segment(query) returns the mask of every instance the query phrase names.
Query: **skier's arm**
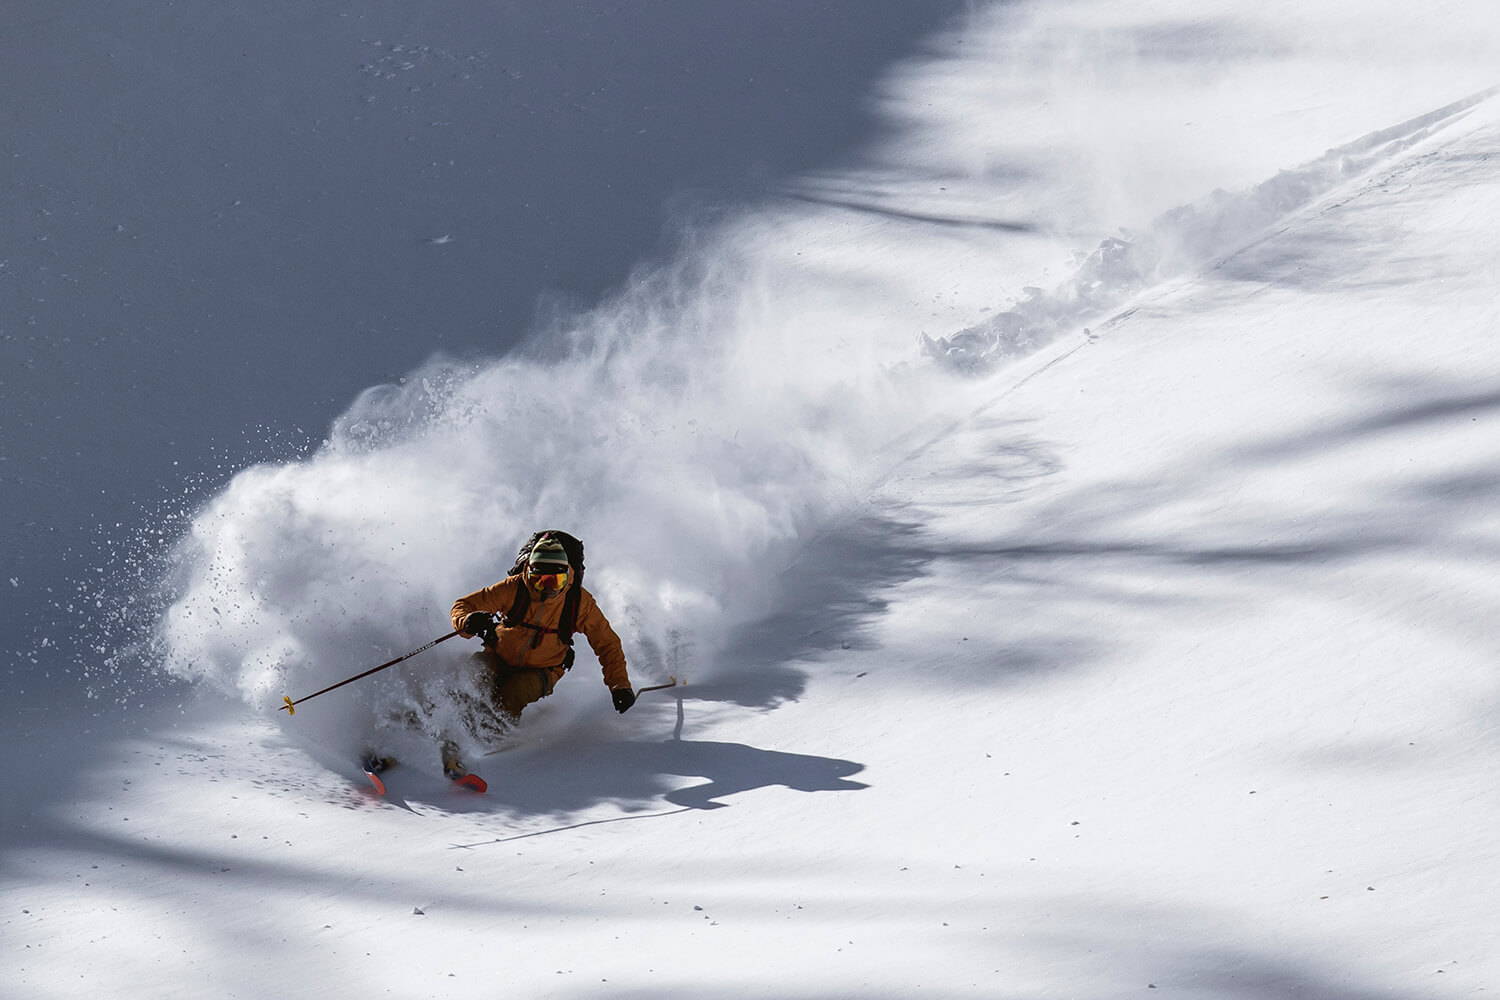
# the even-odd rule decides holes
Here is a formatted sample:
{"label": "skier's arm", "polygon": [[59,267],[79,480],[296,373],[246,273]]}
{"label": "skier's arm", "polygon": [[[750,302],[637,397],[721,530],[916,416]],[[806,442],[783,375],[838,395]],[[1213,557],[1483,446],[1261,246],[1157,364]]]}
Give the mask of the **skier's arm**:
{"label": "skier's arm", "polygon": [[607,687],[613,690],[631,688],[631,683],[621,642],[611,625],[590,594],[585,593],[580,603],[577,627],[586,637],[601,665],[604,681]]}
{"label": "skier's arm", "polygon": [[458,599],[453,605],[450,618],[454,628],[467,638],[469,634],[462,631],[463,622],[468,615],[475,612],[483,612],[493,614],[508,611],[512,606],[515,596],[515,587],[520,584],[517,577],[509,577],[504,580]]}

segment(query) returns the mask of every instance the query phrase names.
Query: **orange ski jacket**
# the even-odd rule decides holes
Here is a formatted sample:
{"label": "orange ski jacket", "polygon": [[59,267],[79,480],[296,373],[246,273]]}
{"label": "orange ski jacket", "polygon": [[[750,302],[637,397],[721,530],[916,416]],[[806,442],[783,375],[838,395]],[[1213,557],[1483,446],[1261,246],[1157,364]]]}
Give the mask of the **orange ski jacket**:
{"label": "orange ski jacket", "polygon": [[[517,623],[510,627],[498,626],[496,650],[502,661],[515,667],[539,667],[547,669],[554,684],[566,673],[564,662],[568,649],[556,633],[565,601],[561,595],[545,601],[533,592],[524,617],[525,624],[545,630],[540,632]],[[620,639],[588,590],[582,589],[575,628],[585,636],[601,665],[604,682],[611,689],[631,687],[627,666]],[[460,598],[453,605],[451,614],[452,626],[467,638],[470,634],[461,630],[465,618],[475,611],[496,614],[508,613],[514,604],[517,588],[526,585],[520,575],[512,575],[492,585]]]}

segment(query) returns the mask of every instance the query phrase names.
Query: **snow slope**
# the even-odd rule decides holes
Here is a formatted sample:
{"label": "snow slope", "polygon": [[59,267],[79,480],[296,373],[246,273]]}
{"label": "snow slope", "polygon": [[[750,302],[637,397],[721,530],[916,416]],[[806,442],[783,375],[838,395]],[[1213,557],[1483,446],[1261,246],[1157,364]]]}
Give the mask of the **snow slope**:
{"label": "snow slope", "polygon": [[[1500,104],[1465,67],[1407,59],[1408,87],[1300,115],[1287,95],[1349,87],[1366,70],[1315,58],[1231,58],[1289,11],[1227,4],[1165,32],[1166,3],[1138,16],[1177,69],[1088,81],[1080,90],[1150,120],[1190,67],[1212,81],[1182,99],[1262,101],[1258,174],[1222,167],[1224,135],[1179,143],[1180,199],[1142,193],[1122,271],[1089,263],[1116,203],[1094,169],[1029,175],[1029,197],[1063,207],[1022,225],[983,194],[996,172],[971,172],[962,210],[913,198],[922,170],[947,154],[942,114],[880,151],[867,171],[809,179],[787,206],[729,224],[697,249],[559,331],[577,350],[542,349],[469,372],[440,367],[366,397],[311,460],[242,474],[199,516],[156,647],[178,671],[232,696],[118,742],[65,788],[20,788],[34,808],[6,814],[4,991],[11,996],[909,996],[1458,997],[1496,986],[1494,633],[1500,590],[1500,357],[1492,345],[1500,310]],[[678,672],[690,682],[615,718],[585,665],[528,719],[520,745],[480,762],[491,795],[458,796],[420,759],[394,770],[386,801],[362,791],[348,759],[381,710],[462,662],[446,645],[416,669],[277,719],[274,699],[352,671],[345,664],[418,645],[441,628],[445,600],[479,581],[522,524],[581,522],[601,599],[628,635],[638,684]],[[964,49],[908,68],[906,99],[981,88],[991,53],[1037,38],[1098,55],[1110,4],[978,11]],[[506,387],[539,376],[569,384],[619,418],[558,429],[569,472],[495,448],[477,467],[459,460],[465,439],[499,443],[533,411],[511,403]],[[915,349],[1045,299],[1042,335],[963,378]],[[1341,23],[1399,50],[1421,26],[1346,16]],[[1021,135],[1041,152],[1065,147],[1052,120]],[[1496,27],[1477,4],[1456,8],[1477,40]],[[1069,141],[1106,152],[1105,131],[1086,120]],[[453,537],[474,504],[488,504],[479,536]],[[1294,23],[1338,18],[1337,5],[1309,5]],[[1068,75],[1049,92],[1092,108]],[[206,638],[192,618],[230,619]],[[1037,253],[1034,272],[995,271]]]}

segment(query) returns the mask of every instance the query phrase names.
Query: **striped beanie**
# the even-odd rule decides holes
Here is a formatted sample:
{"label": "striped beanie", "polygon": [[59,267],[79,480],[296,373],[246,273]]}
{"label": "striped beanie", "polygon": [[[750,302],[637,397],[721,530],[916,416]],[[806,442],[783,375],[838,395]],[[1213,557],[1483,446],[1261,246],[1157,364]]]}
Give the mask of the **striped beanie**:
{"label": "striped beanie", "polygon": [[544,538],[537,541],[529,554],[527,563],[529,569],[540,565],[570,567],[570,561],[563,545],[551,538]]}

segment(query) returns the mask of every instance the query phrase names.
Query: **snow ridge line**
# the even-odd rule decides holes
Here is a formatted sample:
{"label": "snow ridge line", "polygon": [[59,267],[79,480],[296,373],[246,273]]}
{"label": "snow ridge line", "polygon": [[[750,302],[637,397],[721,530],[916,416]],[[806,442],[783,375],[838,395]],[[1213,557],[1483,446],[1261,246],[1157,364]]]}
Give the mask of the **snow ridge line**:
{"label": "snow ridge line", "polygon": [[1094,251],[1083,258],[1073,276],[1050,290],[1030,286],[1011,308],[948,337],[921,336],[923,353],[944,367],[964,373],[981,374],[1047,346],[1067,332],[1123,307],[1144,291],[1231,255],[1262,239],[1274,225],[1336,188],[1453,124],[1472,109],[1500,93],[1500,84],[1331,149],[1313,161],[1281,172],[1250,189],[1236,193],[1217,190],[1206,197],[1163,213],[1142,233],[1123,231],[1102,241]]}
{"label": "snow ridge line", "polygon": [[[1204,200],[1167,211],[1154,222],[1149,235],[1132,243],[1116,238],[1105,239],[1074,276],[1048,294],[1037,289],[1016,308],[945,339],[923,336],[924,352],[948,369],[980,376],[1030,356],[1035,363],[1009,378],[969,413],[902,436],[907,442],[920,433],[920,437],[866,484],[858,510],[868,510],[876,493],[907,464],[1026,384],[1098,340],[1099,334],[1084,323],[1106,330],[1137,312],[1135,305],[1146,293],[1205,265],[1220,262],[1272,235],[1268,229],[1344,182],[1409,149],[1500,93],[1500,84],[1334,148],[1301,167],[1282,172],[1239,195],[1218,191]],[[1196,230],[1201,237],[1196,254],[1164,255],[1173,226],[1185,236]],[[1224,221],[1238,219],[1257,228],[1228,246],[1232,235],[1221,233]],[[1081,339],[1059,342],[1069,331],[1081,332]],[[1154,251],[1154,261],[1143,258]]]}

